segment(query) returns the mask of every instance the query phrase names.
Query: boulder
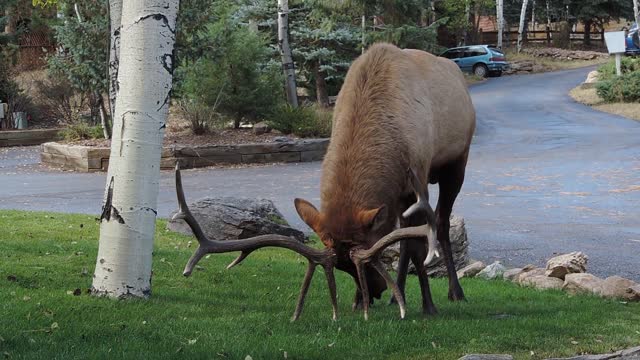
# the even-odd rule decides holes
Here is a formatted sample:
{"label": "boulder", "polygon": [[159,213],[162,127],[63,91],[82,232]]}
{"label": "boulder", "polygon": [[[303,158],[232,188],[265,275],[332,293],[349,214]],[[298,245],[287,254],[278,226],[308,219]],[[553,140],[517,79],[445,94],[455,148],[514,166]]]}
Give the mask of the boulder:
{"label": "boulder", "polygon": [[457,359],[460,360],[513,360],[513,356],[512,355],[504,354],[469,354]]}
{"label": "boulder", "polygon": [[635,284],[627,289],[627,297],[631,298],[633,302],[634,301],[640,301],[640,284]]}
{"label": "boulder", "polygon": [[563,290],[571,294],[585,293],[588,294],[600,294],[602,290],[603,280],[591,274],[585,273],[572,273],[566,275],[563,286]]}
{"label": "boulder", "polygon": [[[200,224],[207,237],[218,240],[240,239],[267,234],[278,234],[293,237],[300,241],[305,241],[306,237],[303,232],[290,227],[282,215],[276,208],[271,200],[263,199],[252,199],[229,197],[217,197],[215,198],[204,198],[190,204],[189,207],[194,216]],[[188,235],[192,234],[191,230],[183,220],[170,220],[167,225],[167,229]]]}
{"label": "boulder", "polygon": [[504,273],[507,269],[498,260],[483,269],[475,276],[477,277],[490,280],[495,279],[502,278]]}
{"label": "boulder", "polygon": [[595,83],[599,80],[598,79],[599,72],[596,70],[589,72],[585,81],[585,83]]}
{"label": "boulder", "polygon": [[[456,269],[460,269],[467,265],[469,260],[468,253],[469,242],[463,217],[452,215],[450,219],[450,230],[449,232],[453,256]],[[398,267],[399,251],[400,245],[397,243],[385,249],[381,257],[382,260],[388,270],[397,271]],[[437,247],[441,256],[435,259],[428,265],[427,269],[429,276],[446,276],[447,272],[443,256],[443,251],[438,243]],[[410,273],[415,273],[415,268],[410,261],[409,268]]]}
{"label": "boulder", "polygon": [[640,285],[633,281],[619,276],[612,276],[605,279],[604,280],[601,285],[600,296],[608,298],[616,298],[623,299],[629,301],[635,301],[640,300],[634,293],[633,287]]}
{"label": "boulder", "polygon": [[588,257],[581,252],[573,252],[557,256],[548,260],[546,267],[546,276],[555,277],[564,280],[566,275],[572,273],[585,273]]}
{"label": "boulder", "polygon": [[263,122],[258,122],[260,123],[256,123],[253,127],[253,132],[257,135],[261,135],[267,133],[271,131],[271,128],[267,123]]}
{"label": "boulder", "polygon": [[562,289],[564,283],[563,280],[553,277],[548,277],[544,275],[536,275],[530,276],[526,278],[520,283],[525,286],[530,286],[541,290],[546,289]]}
{"label": "boulder", "polygon": [[459,270],[458,269],[457,276],[458,278],[469,277],[473,277],[486,267],[486,265],[481,261],[476,261]]}
{"label": "boulder", "polygon": [[544,275],[545,275],[545,270],[542,268],[536,268],[536,267],[532,265],[528,265],[519,275],[515,277],[513,281],[520,284],[524,282],[527,278],[535,276]]}
{"label": "boulder", "polygon": [[509,281],[514,281],[514,279],[522,273],[523,269],[524,268],[515,268],[513,269],[509,269],[505,271],[503,275],[503,279]]}

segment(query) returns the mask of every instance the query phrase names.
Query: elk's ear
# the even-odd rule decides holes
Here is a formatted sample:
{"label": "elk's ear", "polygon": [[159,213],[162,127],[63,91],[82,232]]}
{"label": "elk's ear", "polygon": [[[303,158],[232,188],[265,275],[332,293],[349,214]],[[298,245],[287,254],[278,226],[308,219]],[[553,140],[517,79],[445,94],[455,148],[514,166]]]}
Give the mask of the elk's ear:
{"label": "elk's ear", "polygon": [[304,222],[312,229],[317,233],[321,232],[320,231],[320,214],[318,210],[310,203],[304,199],[296,198],[294,201],[295,207],[299,215]]}
{"label": "elk's ear", "polygon": [[385,204],[380,207],[375,209],[367,210],[360,211],[359,216],[360,223],[364,226],[369,228],[375,231],[379,230],[384,223],[388,215],[388,210]]}

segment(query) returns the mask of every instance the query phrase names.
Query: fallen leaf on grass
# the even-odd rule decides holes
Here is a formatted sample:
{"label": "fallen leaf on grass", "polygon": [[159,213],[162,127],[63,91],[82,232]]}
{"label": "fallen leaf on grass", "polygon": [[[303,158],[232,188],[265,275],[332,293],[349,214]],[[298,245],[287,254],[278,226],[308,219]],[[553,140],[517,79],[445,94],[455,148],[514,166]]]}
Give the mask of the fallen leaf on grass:
{"label": "fallen leaf on grass", "polygon": [[188,341],[188,345],[193,345],[197,343],[198,339],[189,339]]}
{"label": "fallen leaf on grass", "polygon": [[50,327],[52,330],[57,329],[59,328],[59,324],[57,322],[53,322],[55,323],[52,323]]}
{"label": "fallen leaf on grass", "polygon": [[571,344],[576,345],[578,345],[580,343],[576,341],[571,341]]}

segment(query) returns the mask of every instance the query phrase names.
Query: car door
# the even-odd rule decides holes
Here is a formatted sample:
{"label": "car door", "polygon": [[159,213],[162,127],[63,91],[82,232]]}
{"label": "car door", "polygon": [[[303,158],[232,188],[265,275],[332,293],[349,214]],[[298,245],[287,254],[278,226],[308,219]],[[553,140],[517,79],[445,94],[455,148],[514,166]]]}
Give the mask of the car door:
{"label": "car door", "polygon": [[472,72],[474,65],[480,62],[485,62],[484,58],[487,54],[487,50],[480,46],[473,46],[467,48],[464,53],[464,57],[462,63],[463,64],[461,68],[465,71]]}
{"label": "car door", "polygon": [[451,49],[442,54],[442,56],[447,58],[453,61],[460,66],[460,62],[463,58],[464,52],[462,49]]}

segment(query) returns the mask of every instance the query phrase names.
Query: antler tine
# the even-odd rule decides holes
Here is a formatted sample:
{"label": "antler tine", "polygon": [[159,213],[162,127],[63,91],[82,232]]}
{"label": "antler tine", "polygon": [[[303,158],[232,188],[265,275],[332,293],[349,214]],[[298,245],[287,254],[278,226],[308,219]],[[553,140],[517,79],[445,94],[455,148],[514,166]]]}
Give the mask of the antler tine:
{"label": "antler tine", "polygon": [[417,201],[413,204],[403,213],[403,217],[407,218],[419,211],[424,211],[426,214],[429,230],[427,234],[427,256],[424,262],[425,266],[429,264],[434,257],[439,257],[439,253],[436,246],[437,241],[435,228],[436,226],[436,217],[434,212],[429,203],[428,186],[421,181],[413,167],[408,169],[409,177],[409,181],[416,195]]}
{"label": "antler tine", "polygon": [[189,276],[200,259],[209,253],[220,253],[240,251],[240,255],[226,267],[230,268],[241,262],[253,251],[263,247],[281,247],[294,251],[308,259],[309,266],[303,282],[293,320],[297,319],[301,314],[307,292],[316,266],[320,265],[324,268],[330,292],[334,321],[337,315],[337,305],[335,279],[333,273],[336,260],[336,253],[331,249],[318,250],[307,246],[294,239],[279,235],[262,235],[236,241],[221,241],[208,239],[201,227],[189,209],[184,194],[179,164],[176,164],[176,189],[179,208],[178,213],[174,215],[172,219],[183,219],[191,229],[199,243],[198,247],[187,263],[183,272],[184,276]]}
{"label": "antler tine", "polygon": [[358,275],[360,287],[363,299],[364,316],[366,321],[368,318],[369,294],[364,265],[370,263],[378,273],[382,276],[393,293],[399,305],[401,318],[404,318],[406,313],[406,306],[400,289],[380,262],[379,256],[385,248],[397,242],[407,238],[424,237],[427,233],[429,228],[427,224],[419,226],[398,229],[387,235],[379,240],[370,249],[358,248],[352,249],[350,256],[356,267]]}

